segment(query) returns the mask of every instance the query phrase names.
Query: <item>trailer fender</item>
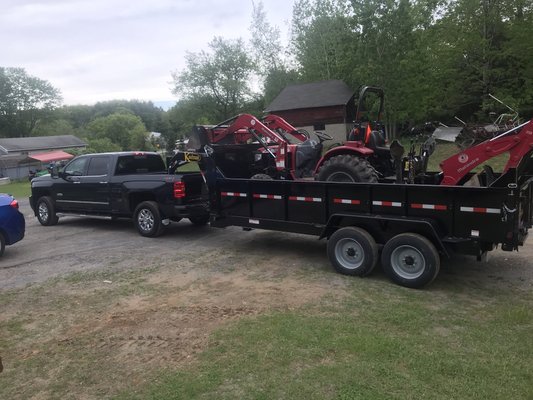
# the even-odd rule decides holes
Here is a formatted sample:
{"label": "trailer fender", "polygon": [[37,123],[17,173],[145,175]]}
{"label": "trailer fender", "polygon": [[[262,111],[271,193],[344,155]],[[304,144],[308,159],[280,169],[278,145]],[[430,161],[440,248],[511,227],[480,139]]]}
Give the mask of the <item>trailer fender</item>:
{"label": "trailer fender", "polygon": [[442,240],[443,236],[434,220],[423,218],[415,218],[380,215],[346,214],[333,214],[330,217],[319,238],[329,238],[334,232],[340,228],[348,226],[353,226],[362,228],[366,230],[373,236],[377,243],[384,244],[390,239],[400,233],[417,233],[429,239],[442,254],[449,258],[449,253]]}

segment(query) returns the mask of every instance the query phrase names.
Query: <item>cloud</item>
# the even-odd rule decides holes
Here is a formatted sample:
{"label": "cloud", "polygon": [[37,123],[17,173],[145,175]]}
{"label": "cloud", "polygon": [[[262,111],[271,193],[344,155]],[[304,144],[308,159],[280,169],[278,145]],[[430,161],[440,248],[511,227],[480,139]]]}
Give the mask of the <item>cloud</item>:
{"label": "cloud", "polygon": [[[166,100],[174,98],[170,91],[171,71],[183,69],[186,50],[195,52],[205,49],[214,36],[222,36],[226,38],[248,37],[252,8],[252,0],[153,0],[149,1],[133,0],[94,0],[90,1],[50,0],[46,1],[16,0],[7,0],[0,15],[0,36],[2,40],[2,66],[23,67],[31,74],[47,80],[62,91],[65,104],[88,103],[117,98],[133,98],[149,100]],[[264,5],[272,24],[284,27],[291,16],[293,1],[263,0]]]}

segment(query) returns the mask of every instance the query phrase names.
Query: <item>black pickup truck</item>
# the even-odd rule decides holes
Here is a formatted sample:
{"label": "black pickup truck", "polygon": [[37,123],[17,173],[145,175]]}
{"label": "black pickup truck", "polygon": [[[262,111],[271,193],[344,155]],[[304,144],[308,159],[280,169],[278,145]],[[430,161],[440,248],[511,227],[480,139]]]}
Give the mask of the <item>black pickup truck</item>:
{"label": "black pickup truck", "polygon": [[45,226],[54,225],[58,222],[58,215],[64,214],[111,218],[132,218],[137,229],[141,235],[151,237],[159,236],[171,221],[178,221],[183,218],[187,218],[194,224],[199,225],[206,224],[209,219],[207,197],[203,178],[200,172],[177,173],[167,169],[160,155],[156,153],[146,152],[119,152],[83,155],[75,158],[60,171],[53,169],[52,174],[32,179],[30,204],[40,223]]}

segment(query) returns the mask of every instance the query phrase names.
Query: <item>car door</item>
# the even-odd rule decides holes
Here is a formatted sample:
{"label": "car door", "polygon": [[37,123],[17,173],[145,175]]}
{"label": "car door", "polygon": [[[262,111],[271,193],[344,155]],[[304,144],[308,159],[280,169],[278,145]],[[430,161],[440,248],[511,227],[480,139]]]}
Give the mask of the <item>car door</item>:
{"label": "car door", "polygon": [[96,155],[89,158],[86,174],[80,177],[81,185],[85,194],[84,202],[87,209],[93,213],[108,213],[110,210],[110,189],[109,178],[111,162],[111,155]]}
{"label": "car door", "polygon": [[83,212],[86,208],[86,203],[83,202],[87,195],[86,191],[81,186],[81,177],[85,175],[86,173],[89,157],[87,156],[82,156],[74,159],[65,166],[60,176],[53,185],[56,196],[56,207],[58,211],[78,211]]}

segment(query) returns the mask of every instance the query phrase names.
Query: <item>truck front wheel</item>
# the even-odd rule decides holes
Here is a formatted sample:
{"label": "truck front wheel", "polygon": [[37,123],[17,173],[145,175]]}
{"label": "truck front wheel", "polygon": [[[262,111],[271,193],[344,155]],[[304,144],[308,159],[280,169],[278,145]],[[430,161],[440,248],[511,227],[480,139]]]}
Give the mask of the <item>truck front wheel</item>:
{"label": "truck front wheel", "polygon": [[59,218],[56,216],[55,207],[52,198],[48,196],[42,196],[37,202],[36,208],[37,210],[37,218],[41,225],[46,226],[51,226],[57,224]]}
{"label": "truck front wheel", "polygon": [[336,270],[341,273],[346,275],[365,276],[372,272],[378,260],[378,247],[372,236],[366,231],[360,228],[352,227],[346,227],[338,230],[328,239],[327,248],[328,257]]}
{"label": "truck front wheel", "polygon": [[434,280],[440,269],[440,257],[433,243],[423,236],[415,233],[404,233],[396,236],[389,240],[385,245],[382,252],[381,260],[383,269],[390,279],[399,285],[411,288],[421,288]]}
{"label": "truck front wheel", "polygon": [[140,234],[146,237],[158,237],[163,231],[164,227],[162,223],[161,215],[157,203],[150,201],[144,201],[137,206],[134,213],[134,224]]}

